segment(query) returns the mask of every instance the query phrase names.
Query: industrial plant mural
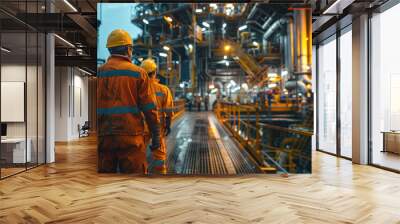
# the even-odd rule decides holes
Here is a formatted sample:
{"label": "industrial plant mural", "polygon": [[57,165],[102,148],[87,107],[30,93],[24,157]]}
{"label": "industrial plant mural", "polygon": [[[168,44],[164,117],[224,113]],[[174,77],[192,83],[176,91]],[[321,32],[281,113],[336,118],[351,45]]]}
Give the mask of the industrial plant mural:
{"label": "industrial plant mural", "polygon": [[[173,103],[166,111],[157,105],[161,131],[161,141],[165,155],[160,157],[154,156],[156,150],[152,149],[151,135],[144,139],[145,151],[143,172],[147,174],[198,175],[236,175],[260,173],[270,174],[311,173],[311,150],[313,131],[313,91],[311,71],[312,42],[311,35],[311,9],[306,5],[300,6],[254,3],[98,3],[98,80],[109,79],[113,73],[113,78],[119,75],[128,76],[133,74],[104,71],[104,67],[112,57],[107,46],[111,32],[117,29],[125,30],[132,39],[132,44],[130,62],[138,67],[142,66],[147,59],[152,59],[156,66],[155,77],[148,76],[149,83],[155,82],[169,89]],[[118,113],[128,113],[137,112],[144,122],[149,122],[144,111],[136,110],[112,110]],[[98,121],[107,118],[109,110],[99,109],[97,115]],[[119,156],[114,171],[119,173],[125,160]],[[112,151],[122,150],[115,141],[108,144]],[[167,130],[166,116],[171,116],[170,130]],[[161,97],[161,93],[154,91],[155,97]],[[161,169],[154,169],[155,166],[165,166]],[[102,139],[99,135],[99,146]],[[99,156],[103,155],[99,150]],[[139,161],[135,159],[131,163]]]}

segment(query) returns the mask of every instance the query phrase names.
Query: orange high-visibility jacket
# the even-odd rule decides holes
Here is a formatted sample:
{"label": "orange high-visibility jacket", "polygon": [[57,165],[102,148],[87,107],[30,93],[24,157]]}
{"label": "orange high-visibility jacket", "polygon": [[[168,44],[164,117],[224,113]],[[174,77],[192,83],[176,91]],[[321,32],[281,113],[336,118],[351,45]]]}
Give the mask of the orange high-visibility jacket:
{"label": "orange high-visibility jacket", "polygon": [[156,107],[156,98],[152,88],[150,88],[150,81],[145,71],[141,68],[131,63],[129,59],[121,56],[111,56],[104,65],[98,69],[97,108],[98,132],[98,136],[111,135],[140,135],[144,134],[144,121],[142,112],[146,113],[149,122],[159,123]]}
{"label": "orange high-visibility jacket", "polygon": [[166,85],[160,84],[158,79],[151,79],[151,86],[153,90],[155,93],[157,102],[157,106],[159,113],[159,118],[163,121],[166,116],[170,116],[172,119],[172,117],[174,113],[174,106],[172,94],[170,90]]}

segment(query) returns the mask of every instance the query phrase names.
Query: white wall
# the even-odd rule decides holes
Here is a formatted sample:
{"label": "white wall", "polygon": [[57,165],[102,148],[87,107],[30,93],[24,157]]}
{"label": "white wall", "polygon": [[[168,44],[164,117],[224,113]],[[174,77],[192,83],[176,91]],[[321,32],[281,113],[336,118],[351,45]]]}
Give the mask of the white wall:
{"label": "white wall", "polygon": [[83,125],[85,121],[88,121],[88,78],[81,72],[78,69],[70,67],[56,67],[56,76],[55,107],[55,141],[67,141],[79,138],[78,125]]}

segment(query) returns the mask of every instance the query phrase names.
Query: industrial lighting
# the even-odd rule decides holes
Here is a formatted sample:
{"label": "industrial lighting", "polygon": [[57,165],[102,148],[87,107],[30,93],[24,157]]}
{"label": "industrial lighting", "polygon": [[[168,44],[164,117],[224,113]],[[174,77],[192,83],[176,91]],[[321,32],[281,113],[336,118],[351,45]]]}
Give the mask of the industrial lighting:
{"label": "industrial lighting", "polygon": [[173,19],[172,18],[168,16],[164,16],[164,19],[169,22],[172,23]]}
{"label": "industrial lighting", "polygon": [[185,86],[184,82],[183,82],[179,84],[180,88],[184,88]]}
{"label": "industrial lighting", "polygon": [[276,83],[272,83],[268,85],[269,88],[273,88],[277,87],[277,84]]}
{"label": "industrial lighting", "polygon": [[244,25],[238,28],[240,29],[237,30],[241,31],[245,29],[247,29],[247,25]]}
{"label": "industrial lighting", "polygon": [[257,47],[259,46],[259,43],[255,41],[253,41],[253,45]]}
{"label": "industrial lighting", "polygon": [[227,25],[226,23],[223,23],[222,27],[224,28],[222,29],[225,29]]}
{"label": "industrial lighting", "polygon": [[203,26],[207,27],[207,28],[211,27],[209,26],[211,25],[206,22],[202,22]]}
{"label": "industrial lighting", "polygon": [[167,46],[163,46],[163,49],[167,51],[169,51],[171,49]]}
{"label": "industrial lighting", "polygon": [[64,3],[68,5],[74,12],[78,12],[78,10],[69,2],[67,1],[69,0],[64,0]]}
{"label": "industrial lighting", "polygon": [[2,47],[0,48],[2,52],[3,51],[7,53],[10,53],[12,51],[6,48]]}
{"label": "industrial lighting", "polygon": [[206,28],[203,28],[201,29],[203,33],[204,32],[206,31]]}
{"label": "industrial lighting", "polygon": [[204,11],[200,8],[199,8],[194,11],[197,13],[202,13]]}
{"label": "industrial lighting", "polygon": [[141,20],[143,21],[143,23],[147,24],[145,25],[149,24],[149,21],[145,19]]}
{"label": "industrial lighting", "polygon": [[217,9],[218,8],[217,4],[213,3],[212,2],[209,6],[212,8]]}
{"label": "industrial lighting", "polygon": [[224,49],[225,51],[229,51],[231,48],[231,46],[229,45],[225,45]]}
{"label": "industrial lighting", "polygon": [[168,55],[165,53],[164,52],[160,52],[159,55],[159,56],[163,57],[167,57]]}
{"label": "industrial lighting", "polygon": [[143,58],[141,57],[137,59],[141,62],[143,61]]}
{"label": "industrial lighting", "polygon": [[224,57],[225,61],[227,58],[227,56],[225,54]]}
{"label": "industrial lighting", "polygon": [[60,36],[56,34],[53,35],[63,42],[73,48],[75,48],[75,45],[74,45],[65,39]]}
{"label": "industrial lighting", "polygon": [[89,72],[78,67],[78,70],[86,74],[92,76],[90,75],[94,75],[93,74]]}
{"label": "industrial lighting", "polygon": [[190,51],[191,50],[193,49],[193,45],[191,44],[188,45]]}
{"label": "industrial lighting", "polygon": [[277,73],[268,73],[268,76],[269,78],[273,78],[277,77]]}

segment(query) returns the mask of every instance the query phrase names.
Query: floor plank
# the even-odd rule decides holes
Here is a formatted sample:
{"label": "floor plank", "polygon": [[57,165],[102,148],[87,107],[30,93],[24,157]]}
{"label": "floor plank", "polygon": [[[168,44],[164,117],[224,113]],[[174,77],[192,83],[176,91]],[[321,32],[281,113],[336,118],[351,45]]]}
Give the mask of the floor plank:
{"label": "floor plank", "polygon": [[87,138],[66,144],[57,144],[56,163],[40,167],[0,181],[0,223],[180,223],[389,223],[400,223],[400,175],[368,166],[352,165],[350,161],[340,159],[318,152],[313,152],[313,175],[292,175],[287,178],[276,175],[255,175],[236,177],[147,177],[113,174],[97,174],[96,169],[96,138]]}

